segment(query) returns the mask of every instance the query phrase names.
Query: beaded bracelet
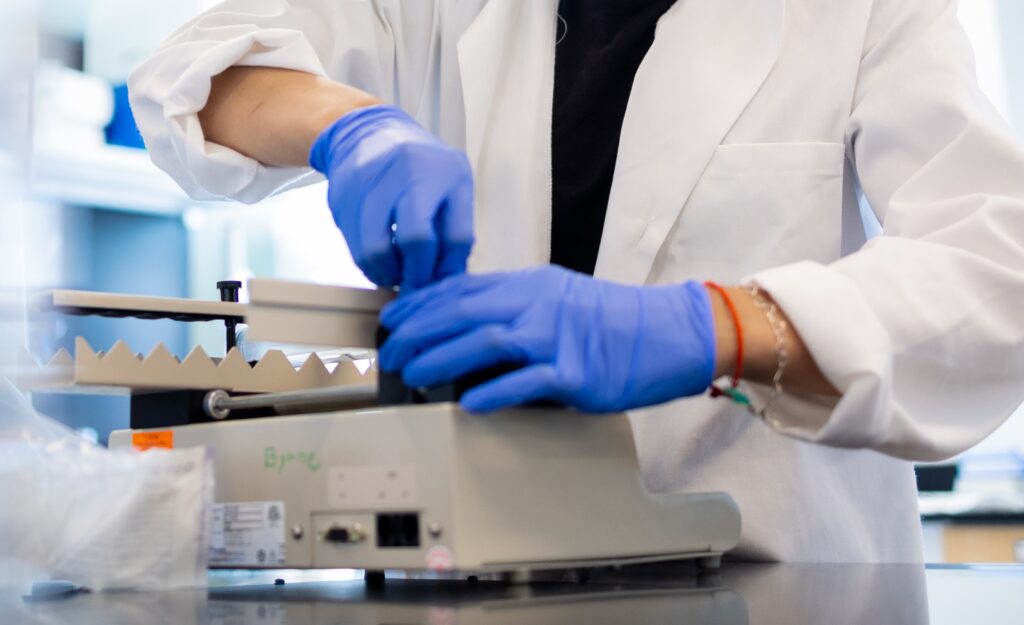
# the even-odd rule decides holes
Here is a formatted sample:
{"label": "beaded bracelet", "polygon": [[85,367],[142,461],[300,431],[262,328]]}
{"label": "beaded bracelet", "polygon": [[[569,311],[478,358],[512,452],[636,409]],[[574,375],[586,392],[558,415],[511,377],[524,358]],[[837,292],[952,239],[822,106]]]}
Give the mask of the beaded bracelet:
{"label": "beaded bracelet", "polygon": [[733,322],[737,337],[737,363],[728,388],[712,384],[710,388],[711,398],[726,397],[747,409],[751,414],[766,419],[783,393],[782,380],[789,358],[785,343],[787,324],[775,303],[768,300],[756,284],[745,287],[750,294],[753,302],[766,316],[775,338],[774,350],[777,361],[777,367],[772,379],[773,390],[766,404],[760,409],[755,408],[750,398],[739,386],[743,368],[744,345],[742,324],[734,303],[726,290],[715,282],[706,282],[705,286],[718,292],[724,300]]}
{"label": "beaded bracelet", "polygon": [[785,319],[780,313],[778,306],[773,302],[768,300],[756,284],[746,287],[754,303],[765,315],[771,327],[775,339],[774,350],[777,361],[776,370],[772,379],[773,390],[766,404],[759,412],[760,417],[767,419],[769,414],[782,395],[783,391],[782,379],[789,360],[789,355],[786,348],[785,339],[787,328],[787,323]]}

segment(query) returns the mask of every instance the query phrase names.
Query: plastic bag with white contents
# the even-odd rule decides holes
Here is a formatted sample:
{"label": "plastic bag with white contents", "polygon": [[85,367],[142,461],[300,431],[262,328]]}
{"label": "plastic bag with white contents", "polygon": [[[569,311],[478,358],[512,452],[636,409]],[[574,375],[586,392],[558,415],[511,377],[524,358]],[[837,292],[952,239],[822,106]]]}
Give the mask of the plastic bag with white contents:
{"label": "plastic bag with white contents", "polygon": [[207,515],[212,501],[213,473],[205,448],[148,451],[110,450],[92,444],[59,423],[36,413],[26,399],[7,381],[0,379],[0,585],[23,585],[47,579],[66,580],[93,590],[163,588],[205,584],[208,543]]}

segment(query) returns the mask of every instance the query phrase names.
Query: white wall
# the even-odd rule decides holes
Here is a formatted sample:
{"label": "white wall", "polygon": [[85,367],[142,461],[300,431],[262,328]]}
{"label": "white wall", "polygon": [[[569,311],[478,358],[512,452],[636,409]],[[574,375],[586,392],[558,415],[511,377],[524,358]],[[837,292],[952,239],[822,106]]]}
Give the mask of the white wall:
{"label": "white wall", "polygon": [[0,2],[0,118],[0,378],[12,362],[19,347],[24,344],[25,335],[24,312],[22,299],[26,264],[30,262],[31,244],[24,236],[26,216],[21,206],[22,182],[26,176],[29,150],[29,137],[33,69],[36,50],[34,7],[19,3]]}
{"label": "white wall", "polygon": [[[1024,36],[1024,0],[961,0],[959,15],[974,48],[980,86],[996,107],[1011,124],[1020,137],[1024,137]],[[1024,405],[1004,426],[969,453],[977,454],[998,453],[1014,449],[1024,454]]]}
{"label": "white wall", "polygon": [[1004,117],[1010,119],[1010,109],[1007,88],[1007,78],[1003,32],[1001,28],[999,0],[960,0],[959,17],[974,47],[979,83],[982,89]]}

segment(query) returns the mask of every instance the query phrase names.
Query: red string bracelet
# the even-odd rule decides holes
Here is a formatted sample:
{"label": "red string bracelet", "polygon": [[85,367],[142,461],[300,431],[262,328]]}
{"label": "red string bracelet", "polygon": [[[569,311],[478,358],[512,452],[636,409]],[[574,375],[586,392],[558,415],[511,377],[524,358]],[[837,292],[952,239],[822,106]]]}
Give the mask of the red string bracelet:
{"label": "red string bracelet", "polygon": [[735,328],[737,349],[735,369],[731,381],[731,388],[723,389],[715,385],[711,386],[711,397],[726,396],[740,404],[749,405],[749,399],[738,388],[739,382],[742,377],[744,358],[744,344],[742,326],[738,312],[732,299],[725,288],[714,282],[708,281],[704,283],[706,287],[715,291],[721,295],[731,316]]}

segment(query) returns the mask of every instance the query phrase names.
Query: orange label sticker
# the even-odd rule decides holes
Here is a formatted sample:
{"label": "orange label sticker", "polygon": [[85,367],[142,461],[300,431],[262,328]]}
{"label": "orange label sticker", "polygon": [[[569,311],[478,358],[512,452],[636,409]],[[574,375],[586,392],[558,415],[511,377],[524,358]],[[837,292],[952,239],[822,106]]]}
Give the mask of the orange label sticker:
{"label": "orange label sticker", "polygon": [[172,449],[174,447],[173,440],[174,431],[145,431],[132,433],[132,444],[137,450],[142,451],[155,447],[160,448]]}

